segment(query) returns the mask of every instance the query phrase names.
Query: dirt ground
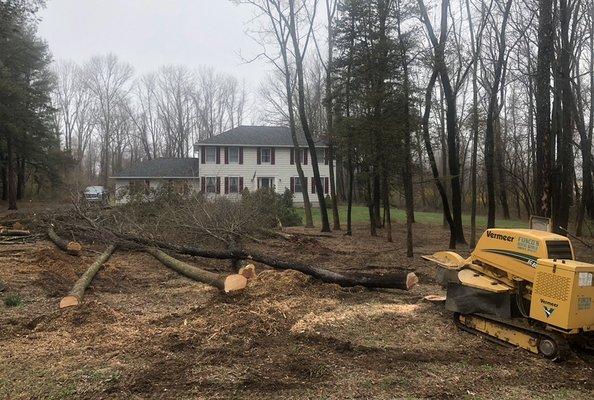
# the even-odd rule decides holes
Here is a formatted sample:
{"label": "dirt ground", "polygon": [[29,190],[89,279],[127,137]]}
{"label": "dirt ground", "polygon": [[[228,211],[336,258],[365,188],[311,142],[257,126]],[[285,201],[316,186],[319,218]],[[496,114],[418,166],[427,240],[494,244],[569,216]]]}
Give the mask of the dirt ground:
{"label": "dirt ground", "polygon": [[[1,298],[18,293],[23,304],[12,308],[0,303],[0,399],[134,399],[157,398],[190,399],[213,398],[352,399],[434,398],[541,399],[591,399],[594,395],[594,361],[579,354],[558,365],[520,350],[504,348],[457,329],[443,306],[424,302],[423,296],[441,291],[433,282],[434,268],[419,257],[447,247],[448,232],[437,226],[415,226],[415,259],[405,258],[404,229],[399,223],[395,230],[395,243],[387,244],[383,238],[371,238],[362,226],[349,238],[339,232],[327,237],[305,238],[296,243],[273,239],[248,247],[286,259],[313,263],[337,270],[416,270],[422,283],[410,292],[340,287],[319,282],[295,271],[275,272],[259,266],[260,274],[243,293],[231,296],[221,294],[215,289],[179,276],[145,253],[116,252],[93,282],[81,306],[60,311],[57,304],[102,248],[94,245],[80,257],[66,255],[47,242],[0,246],[0,279],[7,287]],[[227,270],[227,262],[185,258],[188,262],[213,269]],[[576,242],[582,260],[594,261],[592,254]]]}

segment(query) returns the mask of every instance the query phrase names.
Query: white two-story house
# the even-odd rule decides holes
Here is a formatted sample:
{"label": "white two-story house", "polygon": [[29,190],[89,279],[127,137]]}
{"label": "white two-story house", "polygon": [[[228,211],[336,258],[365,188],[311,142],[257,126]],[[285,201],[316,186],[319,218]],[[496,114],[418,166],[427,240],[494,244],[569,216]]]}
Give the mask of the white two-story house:
{"label": "white two-story house", "polygon": [[[195,143],[195,155],[200,161],[200,190],[208,195],[220,195],[237,196],[245,188],[256,190],[260,188],[274,188],[276,192],[281,193],[288,189],[294,193],[294,203],[303,203],[302,191],[307,190],[312,204],[318,203],[313,177],[311,158],[304,135],[301,132],[298,136],[299,149],[295,149],[289,127],[253,126],[240,126],[215,136]],[[319,140],[316,145],[319,170],[325,194],[329,194],[329,168],[327,156],[327,145]],[[300,182],[295,163],[296,157],[300,157],[306,181]]]}

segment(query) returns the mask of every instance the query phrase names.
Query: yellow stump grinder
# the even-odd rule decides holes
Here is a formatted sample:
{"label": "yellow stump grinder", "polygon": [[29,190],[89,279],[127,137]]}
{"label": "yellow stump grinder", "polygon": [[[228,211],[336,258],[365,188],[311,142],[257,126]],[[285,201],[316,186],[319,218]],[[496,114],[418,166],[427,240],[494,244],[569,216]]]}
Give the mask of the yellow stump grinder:
{"label": "yellow stump grinder", "polygon": [[572,245],[568,238],[550,232],[531,229],[488,229],[483,234],[470,256],[466,259],[451,250],[422,257],[438,264],[438,282],[447,288],[446,309],[454,312],[454,320],[461,329],[482,335],[491,340],[503,344],[517,346],[551,359],[558,360],[565,357],[570,344],[576,344],[591,349],[594,341],[594,309],[592,303],[594,296],[593,276],[594,264],[575,261]]}

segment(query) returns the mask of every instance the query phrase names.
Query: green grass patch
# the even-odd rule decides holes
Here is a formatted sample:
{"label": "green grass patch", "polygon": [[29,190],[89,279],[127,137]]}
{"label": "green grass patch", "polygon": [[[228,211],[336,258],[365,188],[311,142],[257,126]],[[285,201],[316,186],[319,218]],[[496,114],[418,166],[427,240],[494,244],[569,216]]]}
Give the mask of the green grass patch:
{"label": "green grass patch", "polygon": [[[436,225],[442,225],[443,221],[443,213],[433,212],[415,211],[415,219],[417,223]],[[367,206],[355,205],[352,210],[352,219],[353,223],[363,223],[369,221],[369,214]],[[505,228],[528,228],[528,221],[510,219],[510,220],[497,219],[496,222],[496,227]],[[391,209],[392,222],[404,222],[406,218],[405,211],[398,209]],[[486,228],[487,224],[487,217],[483,215],[476,215],[477,228]],[[312,208],[312,214],[315,226],[320,226],[320,208]],[[339,206],[339,213],[341,224],[345,224],[347,215],[347,206]],[[470,214],[463,214],[462,218],[464,226],[470,226]],[[298,208],[297,210],[305,222],[305,213],[303,208]],[[332,210],[328,209],[330,219]]]}
{"label": "green grass patch", "polygon": [[16,307],[21,306],[23,302],[21,296],[18,294],[8,294],[4,299],[4,305],[7,307]]}

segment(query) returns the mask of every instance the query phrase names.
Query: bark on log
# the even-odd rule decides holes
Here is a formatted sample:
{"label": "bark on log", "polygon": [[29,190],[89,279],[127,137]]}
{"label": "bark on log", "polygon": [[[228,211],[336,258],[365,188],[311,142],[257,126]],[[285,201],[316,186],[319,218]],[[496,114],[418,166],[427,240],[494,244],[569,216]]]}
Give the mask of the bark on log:
{"label": "bark on log", "polygon": [[59,307],[63,308],[80,305],[84,296],[84,292],[104,263],[108,260],[115,250],[115,245],[110,245],[95,261],[78,280],[73,287],[68,296],[64,297],[61,301]]}
{"label": "bark on log", "polygon": [[339,273],[313,265],[295,262],[283,261],[260,253],[241,250],[229,250],[225,251],[205,250],[190,246],[174,245],[158,241],[154,241],[128,234],[115,233],[119,238],[149,246],[156,246],[174,251],[178,253],[199,257],[225,260],[226,259],[235,259],[250,260],[264,264],[274,268],[284,270],[288,269],[295,270],[311,276],[327,283],[334,283],[344,287],[362,286],[372,288],[393,288],[407,291],[418,284],[418,277],[412,272],[401,271],[385,274],[349,273],[350,274]]}
{"label": "bark on log", "polygon": [[53,243],[62,250],[70,254],[75,255],[79,255],[82,250],[82,246],[77,242],[67,240],[61,237],[55,232],[54,228],[50,225],[47,232],[48,236]]}
{"label": "bark on log", "polygon": [[28,236],[32,233],[28,230],[24,230],[10,229],[4,228],[0,230],[0,236]]}
{"label": "bark on log", "polygon": [[239,274],[234,274],[226,276],[218,274],[195,267],[178,260],[158,249],[153,247],[146,248],[146,252],[152,255],[160,261],[166,266],[187,277],[200,282],[208,284],[226,292],[237,291],[245,288],[247,284],[247,278]]}

